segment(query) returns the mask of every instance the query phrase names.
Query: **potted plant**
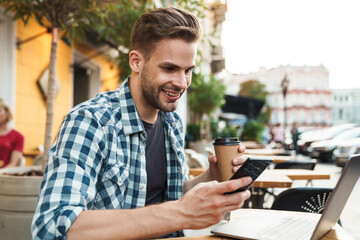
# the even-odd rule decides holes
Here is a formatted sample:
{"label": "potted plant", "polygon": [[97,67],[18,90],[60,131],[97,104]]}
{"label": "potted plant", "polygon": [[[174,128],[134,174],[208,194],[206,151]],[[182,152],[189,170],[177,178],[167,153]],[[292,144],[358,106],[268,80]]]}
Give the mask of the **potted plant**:
{"label": "potted plant", "polygon": [[30,230],[31,221],[36,207],[38,195],[42,178],[41,166],[23,167],[17,167],[0,169],[0,235],[2,240],[11,239],[31,239]]}

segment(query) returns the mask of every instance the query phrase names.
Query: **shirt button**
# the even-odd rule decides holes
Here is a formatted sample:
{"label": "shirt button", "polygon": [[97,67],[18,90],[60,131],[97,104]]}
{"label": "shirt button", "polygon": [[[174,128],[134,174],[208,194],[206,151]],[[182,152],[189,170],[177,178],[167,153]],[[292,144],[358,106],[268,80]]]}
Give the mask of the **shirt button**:
{"label": "shirt button", "polygon": [[176,127],[174,126],[176,125],[175,122],[174,123],[173,121],[172,126]]}
{"label": "shirt button", "polygon": [[144,187],[142,186],[140,186],[139,190],[140,188],[140,191],[142,191]]}
{"label": "shirt button", "polygon": [[178,167],[177,172],[180,173],[181,171],[180,167],[179,169]]}
{"label": "shirt button", "polygon": [[123,182],[123,180],[121,179],[119,179],[119,183],[122,184]]}

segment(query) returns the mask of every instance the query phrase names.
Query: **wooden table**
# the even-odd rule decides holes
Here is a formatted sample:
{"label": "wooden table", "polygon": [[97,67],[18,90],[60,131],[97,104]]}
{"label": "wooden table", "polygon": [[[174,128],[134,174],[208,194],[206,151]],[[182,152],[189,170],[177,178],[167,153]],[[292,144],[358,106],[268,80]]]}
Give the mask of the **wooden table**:
{"label": "wooden table", "polygon": [[[267,188],[275,188],[273,187],[287,188],[291,187],[293,180],[311,180],[318,179],[316,180],[324,179],[330,179],[330,174],[325,172],[313,170],[299,169],[268,169],[263,172],[253,184],[252,187]],[[190,175],[197,176],[201,174],[208,169],[204,168],[190,168]]]}
{"label": "wooden table", "polygon": [[265,147],[265,145],[264,144],[260,144],[255,141],[243,141],[241,142],[246,148],[247,149],[264,149]]}
{"label": "wooden table", "polygon": [[263,208],[264,198],[268,188],[291,188],[293,180],[302,180],[325,179],[330,179],[330,174],[318,171],[301,169],[267,169],[259,176],[257,180],[252,184],[251,189],[252,194],[249,201],[244,204],[245,208],[249,206],[249,202],[250,200],[254,208]]}
{"label": "wooden table", "polygon": [[271,159],[273,160],[273,163],[287,162],[292,160],[290,156],[281,156],[271,155],[273,156],[267,155],[263,155],[257,154],[259,155],[251,154],[246,154],[248,157],[253,158]]}
{"label": "wooden table", "polygon": [[[330,231],[321,238],[321,240],[348,240],[353,239],[340,225],[336,224],[336,226]],[[240,216],[248,215],[254,213],[254,211],[256,211],[260,214],[264,211],[274,211],[276,210],[271,210],[251,209],[241,209],[231,212],[231,216],[230,221],[234,221]],[[229,239],[229,240],[234,238],[219,237],[221,236],[212,235],[209,235],[205,236],[192,236],[194,237],[189,236],[181,238],[169,238],[174,240],[176,239],[180,239],[201,240],[210,240]],[[316,214],[305,213],[301,212],[287,211],[282,211],[286,214],[289,214],[289,216],[300,215],[304,216],[308,218],[317,218]]]}
{"label": "wooden table", "polygon": [[[318,179],[316,180],[325,179],[330,179],[330,174],[324,172],[311,170],[299,169],[267,169],[257,178],[251,186],[250,190],[252,194],[250,198],[244,205],[244,207],[249,207],[249,202],[251,202],[253,208],[262,208],[264,201],[264,196],[268,188],[289,188],[292,186],[293,180],[311,180]],[[195,169],[190,169],[190,175],[199,175],[207,170],[203,168],[197,168]]]}
{"label": "wooden table", "polygon": [[[268,169],[263,172],[253,184],[252,187],[261,188],[287,188],[291,187],[293,181],[283,172],[280,174],[275,171],[276,172],[272,172],[275,170]],[[202,173],[208,169],[205,168],[190,168],[190,170],[189,174],[193,176],[197,176],[202,174]],[[306,176],[303,172],[303,175],[299,175],[299,177],[301,176],[306,177]]]}
{"label": "wooden table", "polygon": [[262,155],[273,156],[277,154],[284,154],[286,153],[285,150],[281,149],[246,149],[245,154],[256,155]]}
{"label": "wooden table", "polygon": [[283,174],[293,180],[312,180],[316,179],[319,180],[323,180],[330,179],[330,174],[322,171],[313,170],[301,169],[270,169],[265,172],[270,173],[276,175],[281,175]]}

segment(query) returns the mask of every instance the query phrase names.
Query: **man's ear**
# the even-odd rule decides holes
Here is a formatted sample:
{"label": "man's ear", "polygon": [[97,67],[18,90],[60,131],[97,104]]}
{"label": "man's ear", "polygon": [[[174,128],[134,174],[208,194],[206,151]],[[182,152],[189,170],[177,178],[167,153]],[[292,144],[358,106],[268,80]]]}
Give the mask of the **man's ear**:
{"label": "man's ear", "polygon": [[142,54],[139,51],[135,50],[131,50],[129,54],[129,64],[133,72],[139,73],[141,70],[143,63],[143,58]]}

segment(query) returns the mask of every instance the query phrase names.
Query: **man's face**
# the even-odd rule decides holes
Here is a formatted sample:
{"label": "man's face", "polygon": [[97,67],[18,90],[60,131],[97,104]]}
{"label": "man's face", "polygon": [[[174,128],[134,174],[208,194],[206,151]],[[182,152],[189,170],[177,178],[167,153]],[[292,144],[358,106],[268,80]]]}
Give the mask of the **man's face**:
{"label": "man's face", "polygon": [[150,56],[146,61],[140,75],[143,103],[144,104],[155,109],[159,109],[165,112],[172,112],[177,108],[178,102],[181,96],[189,86],[191,82],[192,71],[195,66],[195,60],[197,48],[197,42],[189,43],[179,39],[165,39],[160,41],[152,52]]}

